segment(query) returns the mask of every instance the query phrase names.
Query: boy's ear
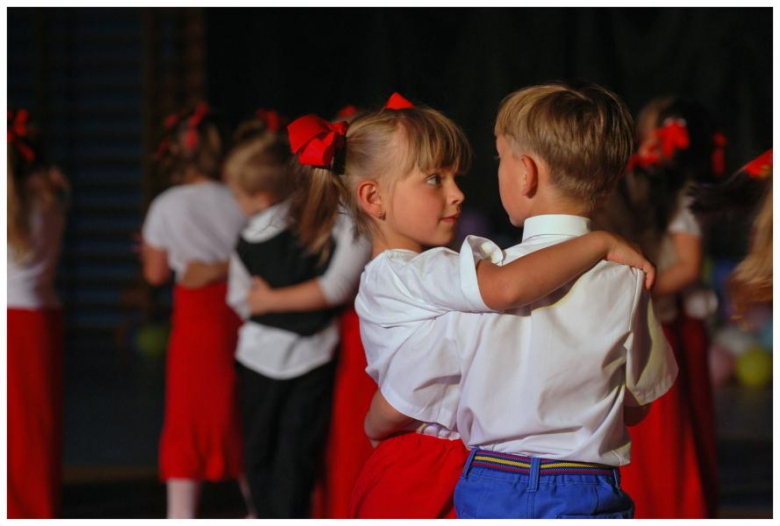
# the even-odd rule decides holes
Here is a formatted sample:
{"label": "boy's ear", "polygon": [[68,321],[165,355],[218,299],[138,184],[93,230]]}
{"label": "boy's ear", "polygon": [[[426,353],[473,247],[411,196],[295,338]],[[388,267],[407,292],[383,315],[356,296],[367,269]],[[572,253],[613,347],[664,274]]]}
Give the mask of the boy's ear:
{"label": "boy's ear", "polygon": [[521,185],[521,189],[522,195],[529,197],[533,197],[538,189],[538,184],[539,172],[537,163],[535,162],[533,158],[527,155],[522,155],[520,160],[523,165],[523,171]]}
{"label": "boy's ear", "polygon": [[357,187],[356,192],[359,205],[370,217],[377,219],[384,219],[385,213],[378,181],[372,179],[368,179],[360,182]]}

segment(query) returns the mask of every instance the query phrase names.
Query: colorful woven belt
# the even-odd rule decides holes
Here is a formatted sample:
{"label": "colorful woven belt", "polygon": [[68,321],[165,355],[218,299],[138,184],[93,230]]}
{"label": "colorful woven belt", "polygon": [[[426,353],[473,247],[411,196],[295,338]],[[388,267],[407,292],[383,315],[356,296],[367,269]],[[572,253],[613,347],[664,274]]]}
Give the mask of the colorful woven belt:
{"label": "colorful woven belt", "polygon": [[[475,454],[471,466],[492,469],[497,471],[530,474],[533,458],[517,455],[480,450]],[[541,459],[539,472],[540,476],[549,475],[574,474],[605,475],[613,475],[616,468],[604,465],[563,460]]]}

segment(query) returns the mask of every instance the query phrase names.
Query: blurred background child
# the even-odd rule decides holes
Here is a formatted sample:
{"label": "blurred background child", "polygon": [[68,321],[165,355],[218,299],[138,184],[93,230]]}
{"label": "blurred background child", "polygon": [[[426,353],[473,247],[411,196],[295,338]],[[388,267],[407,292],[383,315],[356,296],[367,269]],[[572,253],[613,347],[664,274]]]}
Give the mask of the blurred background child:
{"label": "blurred background child", "polygon": [[[241,208],[250,219],[230,260],[228,302],[243,319],[236,352],[245,438],[246,471],[253,502],[259,518],[308,518],[311,514],[313,488],[321,466],[330,419],[335,367],[335,355],[339,340],[338,306],[352,299],[361,272],[368,258],[369,247],[363,240],[356,241],[354,227],[346,214],[335,221],[325,221],[311,214],[312,209],[294,195],[294,190],[309,187],[308,181],[296,178],[288,169],[290,151],[282,130],[266,121],[245,126],[225,163],[225,179]],[[328,199],[328,195],[319,192],[320,199]]]}
{"label": "blurred background child", "polygon": [[63,383],[63,351],[64,339],[63,316],[54,287],[54,277],[64,229],[69,186],[62,173],[46,161],[41,148],[39,131],[30,125],[28,112],[22,109],[8,113],[7,208],[7,328],[7,443],[8,479],[7,494],[8,518],[53,518],[59,516],[61,491],[62,413]]}
{"label": "blurred background child", "polygon": [[698,220],[691,211],[689,192],[693,184],[712,182],[722,173],[724,138],[718,134],[706,109],[698,102],[676,97],[653,99],[640,113],[637,122],[640,147],[629,163],[629,172],[598,221],[602,226],[619,232],[638,243],[658,268],[658,279],[653,292],[656,313],[674,350],[680,371],[676,384],[657,404],[646,420],[630,430],[632,437],[632,463],[624,469],[623,486],[636,502],[636,518],[714,517],[717,504],[717,462],[713,398],[708,365],[708,339],[703,319],[714,312],[713,293],[701,287],[703,252],[702,230]]}
{"label": "blurred background child", "polygon": [[165,133],[156,156],[161,174],[169,177],[173,187],[160,194],[151,204],[144,223],[142,254],[144,276],[151,285],[163,285],[174,272],[175,279],[172,327],[167,356],[165,413],[159,456],[160,477],[168,486],[168,518],[195,518],[202,481],[216,481],[239,478],[242,471],[242,446],[233,357],[240,321],[226,303],[228,257],[245,219],[226,187],[219,182],[222,154],[222,140],[208,105],[200,103],[191,110],[169,117],[165,124]]}

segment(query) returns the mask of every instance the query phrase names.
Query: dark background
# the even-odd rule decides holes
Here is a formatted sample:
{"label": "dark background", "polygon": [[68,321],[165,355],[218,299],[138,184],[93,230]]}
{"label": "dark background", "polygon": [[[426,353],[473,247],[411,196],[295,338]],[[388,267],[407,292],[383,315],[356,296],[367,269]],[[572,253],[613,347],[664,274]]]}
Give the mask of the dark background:
{"label": "dark background", "polygon": [[[655,96],[678,94],[696,98],[707,106],[728,138],[727,166],[733,170],[772,145],[772,9],[744,8],[367,9],[341,8],[244,9],[8,8],[8,105],[27,108],[46,134],[49,153],[72,182],[73,196],[56,283],[66,314],[65,483],[64,513],[68,517],[150,517],[164,514],[164,490],[156,479],[156,453],[162,419],[164,354],[139,352],[138,335],[149,324],[160,323],[170,302],[169,290],[150,291],[142,282],[132,235],[140,229],[147,204],[161,186],[150,166],[164,115],[204,98],[221,112],[227,129],[259,107],[276,108],[292,118],[312,111],[329,118],[344,104],[379,107],[394,90],[414,101],[440,109],[464,127],[477,155],[471,172],[462,182],[467,205],[490,217],[492,231],[515,237],[498,200],[492,121],[502,98],[520,87],[549,80],[587,80],[605,85],[619,94],[634,113]],[[745,458],[772,458],[771,390],[749,392],[733,388],[718,395],[719,438],[726,516],[767,516],[771,511],[771,462],[746,463]],[[234,488],[216,494],[212,488],[204,496],[208,516],[230,516],[241,503]],[[740,258],[745,243],[744,224],[734,237],[715,232],[721,255]],[[155,316],[149,303],[161,306]]]}

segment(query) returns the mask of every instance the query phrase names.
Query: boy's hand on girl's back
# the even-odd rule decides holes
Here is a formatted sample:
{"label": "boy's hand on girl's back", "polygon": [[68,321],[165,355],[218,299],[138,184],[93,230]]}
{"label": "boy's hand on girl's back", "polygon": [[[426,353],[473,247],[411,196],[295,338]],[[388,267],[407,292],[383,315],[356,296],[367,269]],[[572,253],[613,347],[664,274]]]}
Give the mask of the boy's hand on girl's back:
{"label": "boy's hand on girl's back", "polygon": [[645,274],[645,286],[647,290],[650,290],[655,282],[656,270],[653,264],[643,255],[639,246],[629,242],[621,237],[611,233],[606,233],[608,241],[608,249],[605,259],[614,262],[634,267],[642,270]]}
{"label": "boy's hand on girl's back", "polygon": [[248,300],[251,313],[255,315],[261,315],[270,312],[273,302],[273,289],[262,279],[256,276],[252,277],[252,287],[249,293]]}

